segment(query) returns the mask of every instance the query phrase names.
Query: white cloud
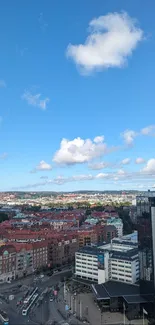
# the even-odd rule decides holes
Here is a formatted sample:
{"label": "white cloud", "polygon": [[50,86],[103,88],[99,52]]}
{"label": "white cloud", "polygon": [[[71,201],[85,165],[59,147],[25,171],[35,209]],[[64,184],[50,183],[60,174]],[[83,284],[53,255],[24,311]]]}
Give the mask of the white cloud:
{"label": "white cloud", "polygon": [[26,100],[28,104],[33,106],[38,107],[44,110],[47,108],[47,104],[49,103],[49,98],[47,97],[43,99],[41,99],[41,95],[40,93],[33,95],[29,91],[25,91],[23,95],[22,94],[22,99]]}
{"label": "white cloud", "polygon": [[41,162],[40,160],[40,162],[36,167],[36,169],[41,171],[44,170],[51,170],[52,168],[52,166],[44,161],[43,159]]}
{"label": "white cloud", "polygon": [[141,157],[137,157],[139,158],[136,158],[135,163],[137,164],[141,164],[145,163],[145,159]]}
{"label": "white cloud", "polygon": [[36,170],[51,170],[52,168],[52,166],[44,161],[45,160],[41,160],[38,166],[36,166]]}
{"label": "white cloud", "polygon": [[81,67],[84,72],[88,74],[95,70],[101,70],[105,68],[116,67],[122,67],[126,62],[128,57],[132,55],[133,50],[137,47],[138,43],[143,39],[143,31],[137,27],[137,23],[136,20],[131,18],[128,14],[124,12],[125,13],[110,13],[104,16],[100,16],[90,21],[89,26],[89,30],[90,34],[87,38],[84,44],[75,45],[69,44],[67,50],[67,56],[73,59],[77,65]]}
{"label": "white cloud", "polygon": [[151,158],[153,159],[149,159],[146,164],[146,165],[142,170],[143,172],[152,173],[154,174],[155,172],[155,158]]}
{"label": "white cloud", "polygon": [[38,171],[48,171],[52,169],[52,166],[44,161],[43,159],[41,162],[40,160],[40,162],[34,169],[29,172],[32,173],[36,173]]}
{"label": "white cloud", "polygon": [[4,153],[0,154],[0,158],[1,160],[5,160],[8,156],[8,155],[5,151]]}
{"label": "white cloud", "polygon": [[6,86],[6,82],[4,80],[0,79],[0,88],[5,88]]}
{"label": "white cloud", "polygon": [[100,173],[95,176],[97,179],[103,179],[108,177],[110,175],[106,173]]}
{"label": "white cloud", "polygon": [[99,163],[89,164],[89,168],[93,170],[100,170],[106,168],[110,166],[110,163],[104,162],[97,162]]}
{"label": "white cloud", "polygon": [[122,133],[121,134],[122,138],[123,138],[126,145],[131,146],[133,145],[134,139],[138,134],[138,133],[133,130],[126,130]]}
{"label": "white cloud", "polygon": [[[75,182],[95,181],[95,186],[97,186],[97,182],[101,180],[103,180],[105,184],[113,184],[114,181],[117,181],[117,184],[120,186],[131,188],[134,183],[134,189],[142,187],[141,186],[141,184],[144,184],[145,188],[151,187],[151,185],[148,185],[148,181],[152,182],[152,178],[155,174],[155,160],[154,158],[154,163],[152,167],[136,172],[125,172],[125,171],[121,169],[113,173],[100,173],[95,175],[89,174],[75,175],[67,177],[60,175],[55,178],[51,179],[45,179],[44,181],[19,187],[17,188],[20,189],[33,188],[45,186],[47,185],[48,186],[52,184],[61,185],[68,183]],[[138,184],[136,183],[139,182]]]}
{"label": "white cloud", "polygon": [[117,174],[121,176],[125,174],[125,171],[122,169],[121,169],[117,171]]}
{"label": "white cloud", "polygon": [[48,179],[48,176],[41,176],[40,179]]}
{"label": "white cloud", "polygon": [[131,159],[130,158],[126,158],[122,160],[121,163],[121,164],[126,165],[130,163]]}
{"label": "white cloud", "polygon": [[101,136],[97,136],[94,138],[94,142],[97,143],[102,143],[104,140],[104,136],[103,135]]}
{"label": "white cloud", "polygon": [[[84,140],[79,137],[72,140],[62,139],[60,146],[60,149],[56,152],[54,156],[53,161],[60,164],[70,164],[83,163],[88,162],[95,158],[99,157],[107,153],[108,153],[109,149],[108,149],[106,144],[100,141],[96,143],[90,139],[86,139]],[[94,140],[98,138],[97,136]]]}
{"label": "white cloud", "polygon": [[154,137],[155,133],[155,125],[151,125],[149,126],[148,126],[142,129],[141,132],[142,135],[153,135]]}

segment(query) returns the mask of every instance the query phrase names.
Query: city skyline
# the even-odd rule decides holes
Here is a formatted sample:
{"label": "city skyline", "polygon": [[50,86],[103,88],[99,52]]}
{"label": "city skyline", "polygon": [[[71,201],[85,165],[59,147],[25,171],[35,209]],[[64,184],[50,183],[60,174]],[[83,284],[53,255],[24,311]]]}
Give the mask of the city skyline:
{"label": "city skyline", "polygon": [[155,123],[153,119],[155,98],[154,91],[155,66],[154,61],[155,39],[154,4],[153,0],[149,3],[145,0],[141,4],[140,0],[125,3],[121,0],[117,1],[117,5],[110,1],[84,1],[80,0],[74,4],[68,0],[64,3],[59,0],[52,2],[48,0],[44,3],[38,0],[37,6],[24,0],[21,5],[17,0],[12,3],[8,1],[2,1],[1,18],[0,104],[0,191],[26,190],[49,191],[104,190],[145,190],[155,188],[155,157],[153,152],[155,136]]}

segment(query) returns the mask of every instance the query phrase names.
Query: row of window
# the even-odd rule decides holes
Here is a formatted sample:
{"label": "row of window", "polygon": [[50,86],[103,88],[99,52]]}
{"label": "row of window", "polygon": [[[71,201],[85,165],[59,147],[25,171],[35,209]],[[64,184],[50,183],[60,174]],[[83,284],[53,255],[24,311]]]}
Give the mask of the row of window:
{"label": "row of window", "polygon": [[132,280],[121,278],[123,277],[117,278],[119,277],[112,276],[111,279],[116,280],[123,281],[123,283],[125,279],[125,282],[131,283],[132,281]]}
{"label": "row of window", "polygon": [[93,270],[98,270],[98,268],[94,268],[90,267],[89,268],[84,266],[80,267],[82,266],[76,266],[76,269],[80,269],[84,270],[82,269]]}
{"label": "row of window", "polygon": [[129,276],[129,274],[125,274],[120,272],[121,273],[113,272],[112,271],[112,276],[115,275],[117,275],[117,277],[121,276],[129,278],[132,278],[132,275]]}
{"label": "row of window", "polygon": [[76,265],[89,265],[93,267],[94,266],[98,267],[97,266],[97,263],[89,263],[76,261]]}
{"label": "row of window", "polygon": [[77,268],[77,272],[81,273],[85,273],[98,276],[98,272],[89,272],[82,270],[78,270]]}

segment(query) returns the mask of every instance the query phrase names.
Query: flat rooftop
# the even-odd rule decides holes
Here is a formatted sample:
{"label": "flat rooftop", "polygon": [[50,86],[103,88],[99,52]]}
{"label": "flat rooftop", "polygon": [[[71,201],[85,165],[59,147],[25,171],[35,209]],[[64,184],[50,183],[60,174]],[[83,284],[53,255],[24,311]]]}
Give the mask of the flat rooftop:
{"label": "flat rooftop", "polygon": [[[113,258],[127,260],[133,260],[135,256],[136,259],[138,254],[138,250],[137,248],[133,248],[133,249],[125,251],[111,250],[110,252],[111,256],[109,257]],[[106,248],[104,250],[104,245],[100,247],[94,246],[96,247],[88,246],[83,247],[76,253],[95,255],[104,254],[105,251],[107,251]]]}
{"label": "flat rooftop", "polygon": [[97,300],[109,300],[110,298],[121,297],[129,304],[143,303],[147,303],[148,301],[143,298],[140,294],[138,285],[134,285],[115,281],[109,281],[103,284],[92,284],[92,290]]}

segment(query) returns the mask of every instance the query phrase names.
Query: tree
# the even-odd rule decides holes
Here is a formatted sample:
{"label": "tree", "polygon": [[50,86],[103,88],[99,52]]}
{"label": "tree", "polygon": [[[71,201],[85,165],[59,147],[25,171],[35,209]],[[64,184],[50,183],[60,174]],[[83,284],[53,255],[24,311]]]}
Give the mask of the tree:
{"label": "tree", "polygon": [[135,229],[134,228],[133,224],[129,215],[129,211],[123,210],[123,207],[118,207],[120,208],[116,208],[116,212],[117,211],[119,216],[122,220],[123,222],[123,226],[124,234],[128,234],[133,233],[131,232]]}
{"label": "tree", "polygon": [[6,213],[2,212],[0,212],[0,223],[6,220],[9,220],[8,215]]}

